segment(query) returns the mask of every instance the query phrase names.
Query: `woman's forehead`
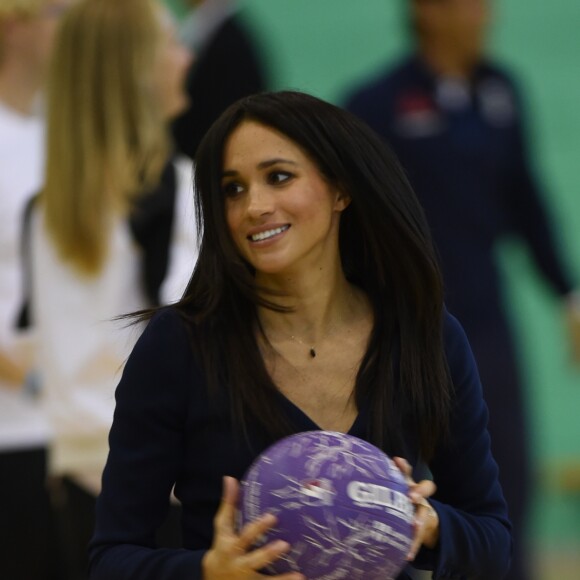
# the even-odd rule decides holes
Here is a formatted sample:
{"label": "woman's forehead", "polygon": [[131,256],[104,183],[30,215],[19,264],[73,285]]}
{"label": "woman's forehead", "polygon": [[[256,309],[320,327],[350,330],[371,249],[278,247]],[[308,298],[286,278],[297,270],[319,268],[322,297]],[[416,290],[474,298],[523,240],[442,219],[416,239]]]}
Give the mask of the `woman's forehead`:
{"label": "woman's forehead", "polygon": [[283,133],[271,127],[255,121],[244,121],[231,132],[224,145],[224,164],[231,162],[245,162],[255,160],[265,156],[293,155],[291,157],[303,157],[304,153],[296,143]]}

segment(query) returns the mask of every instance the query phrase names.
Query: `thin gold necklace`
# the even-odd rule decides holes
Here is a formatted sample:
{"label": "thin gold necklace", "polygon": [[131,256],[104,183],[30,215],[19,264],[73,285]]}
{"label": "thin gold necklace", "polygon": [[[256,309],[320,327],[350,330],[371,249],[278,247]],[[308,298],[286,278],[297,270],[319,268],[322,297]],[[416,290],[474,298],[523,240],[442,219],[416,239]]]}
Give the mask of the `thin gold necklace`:
{"label": "thin gold necklace", "polygon": [[[298,337],[294,335],[287,335],[295,342],[307,348],[309,356],[312,359],[316,358],[317,354],[315,345],[310,345],[306,343]],[[334,323],[327,332],[325,337],[327,338],[334,335],[335,331],[339,324],[340,323]]]}
{"label": "thin gold necklace", "polygon": [[315,347],[306,345],[302,340],[297,337],[293,335],[290,335],[290,338],[294,341],[309,349],[308,350],[308,351],[310,358],[314,359],[317,355]]}
{"label": "thin gold necklace", "polygon": [[[310,359],[315,359],[317,356],[317,351],[315,345],[308,344],[295,335],[285,335],[293,341],[307,348]],[[326,338],[333,335],[335,330],[340,323],[336,323],[331,326],[329,330],[326,334]]]}

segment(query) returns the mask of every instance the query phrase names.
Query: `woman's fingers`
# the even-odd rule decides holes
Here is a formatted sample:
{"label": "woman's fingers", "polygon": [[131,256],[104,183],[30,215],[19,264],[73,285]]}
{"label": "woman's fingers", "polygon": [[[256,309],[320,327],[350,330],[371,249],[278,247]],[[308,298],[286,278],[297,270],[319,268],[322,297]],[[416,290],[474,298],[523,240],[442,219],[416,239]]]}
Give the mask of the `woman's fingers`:
{"label": "woman's fingers", "polygon": [[[276,524],[276,517],[271,514],[265,515],[257,520],[246,525],[238,536],[235,522],[239,489],[239,485],[236,479],[229,477],[224,477],[222,498],[214,520],[214,537],[212,548],[206,552],[202,561],[203,575],[209,580],[256,580],[266,577],[258,571],[275,561],[290,549],[290,545],[284,541],[273,541],[254,550],[253,547],[269,529]],[[288,573],[275,576],[269,578],[280,580],[306,580],[303,575],[296,573]]]}
{"label": "woman's fingers", "polygon": [[251,570],[259,570],[274,562],[284,554],[290,550],[290,543],[280,540],[271,542],[262,547],[258,548],[246,553],[239,559],[239,563],[243,568]]}
{"label": "woman's fingers", "polygon": [[413,541],[405,559],[410,562],[414,560],[418,551],[422,544],[422,529],[424,525],[423,521],[417,518],[415,520],[415,533]]}
{"label": "woman's fingers", "polygon": [[409,486],[409,497],[415,506],[414,527],[414,534],[412,543],[407,556],[407,561],[412,561],[423,544],[429,547],[433,547],[437,541],[439,520],[436,512],[427,500],[430,497],[436,492],[436,486],[434,482],[430,480],[423,480],[419,482],[415,482],[412,476],[412,467],[406,460],[400,457],[394,457],[393,460],[406,479]]}
{"label": "woman's fingers", "polygon": [[416,504],[420,503],[423,499],[431,497],[436,491],[436,486],[434,482],[430,480],[423,480],[417,483],[413,482],[410,486],[409,492],[409,496],[414,503]]}
{"label": "woman's fingers", "polygon": [[414,520],[414,537],[411,546],[407,555],[407,561],[413,561],[417,553],[423,543],[424,537],[424,532],[427,520],[430,516],[430,511],[433,509],[425,499],[422,502],[416,505],[416,510]]}
{"label": "woman's fingers", "polygon": [[235,517],[238,492],[238,483],[234,478],[226,476],[223,479],[223,487],[222,498],[218,510],[214,519],[214,526],[218,534],[233,534],[235,526]]}
{"label": "woman's fingers", "polygon": [[244,526],[239,535],[238,546],[245,551],[249,549],[252,545],[256,543],[259,538],[275,525],[277,520],[275,516],[271,514],[267,514]]}
{"label": "woman's fingers", "polygon": [[393,460],[395,464],[406,478],[409,483],[410,479],[412,482],[412,468],[410,464],[403,458],[399,457],[394,457]]}
{"label": "woman's fingers", "polygon": [[414,526],[415,535],[407,557],[409,561],[414,559],[419,549],[424,545],[429,548],[434,548],[438,542],[439,536],[439,517],[437,512],[433,507],[426,499],[422,499],[416,506]]}
{"label": "woman's fingers", "polygon": [[393,459],[396,465],[400,470],[406,479],[409,486],[409,496],[415,504],[419,503],[422,499],[430,497],[436,492],[436,486],[434,482],[430,480],[423,480],[417,483],[412,477],[412,467],[404,458],[398,457],[394,457]]}
{"label": "woman's fingers", "polygon": [[[215,517],[215,536],[214,543],[219,552],[218,560],[225,557],[224,566],[228,560],[229,565],[234,564],[234,568],[244,574],[254,572],[256,579],[263,576],[256,571],[273,562],[290,549],[290,545],[284,541],[274,541],[256,549],[251,549],[266,532],[274,526],[277,520],[273,514],[267,514],[245,526],[237,535],[235,522],[239,489],[239,484],[234,477],[224,476],[223,481],[223,489],[221,502]],[[303,575],[292,573],[278,576],[279,580],[303,580]]]}

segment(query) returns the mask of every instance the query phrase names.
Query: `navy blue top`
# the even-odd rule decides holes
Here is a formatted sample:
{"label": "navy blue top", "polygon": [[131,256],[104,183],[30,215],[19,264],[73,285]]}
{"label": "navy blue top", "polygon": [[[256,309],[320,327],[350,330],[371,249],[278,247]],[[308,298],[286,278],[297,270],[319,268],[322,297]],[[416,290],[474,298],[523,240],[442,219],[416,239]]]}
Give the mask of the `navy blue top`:
{"label": "navy blue top", "polygon": [[[196,363],[191,348],[192,333],[174,310],[167,308],[156,315],[148,325],[131,354],[116,393],[117,406],[110,436],[110,450],[96,512],[96,530],[90,546],[91,580],[201,580],[201,560],[212,541],[214,516],[220,500],[223,475],[230,475],[240,479],[258,454],[273,442],[257,430],[249,433],[251,447],[235,433],[228,415],[228,406],[209,403],[204,375]],[[475,363],[463,330],[454,318],[447,314],[444,332],[446,353],[456,391],[451,422],[451,436],[447,444],[439,446],[434,461],[428,466],[439,489],[431,501],[440,518],[440,540],[436,550],[421,549],[416,560],[417,567],[435,570],[434,578],[482,578],[498,580],[505,574],[511,554],[511,535],[506,506],[498,480],[498,470],[490,452],[490,439],[486,428],[488,416]],[[155,534],[167,514],[169,494],[175,484],[175,494],[182,503],[182,525],[183,549],[156,549]],[[280,394],[281,404],[299,432],[320,428],[296,406]],[[367,409],[362,407],[349,433],[367,440]],[[407,458],[413,466],[417,461],[417,449],[411,448]]]}
{"label": "navy blue top", "polygon": [[447,290],[446,301],[450,309],[469,330],[475,324],[502,316],[500,289],[493,245],[504,233],[520,234],[527,242],[540,269],[559,294],[567,294],[572,288],[558,257],[547,214],[541,200],[528,158],[522,120],[520,99],[513,82],[503,71],[485,62],[476,67],[469,82],[463,84],[436,77],[420,58],[413,57],[357,90],[345,106],[366,122],[384,138],[397,154],[426,213],[440,256]]}

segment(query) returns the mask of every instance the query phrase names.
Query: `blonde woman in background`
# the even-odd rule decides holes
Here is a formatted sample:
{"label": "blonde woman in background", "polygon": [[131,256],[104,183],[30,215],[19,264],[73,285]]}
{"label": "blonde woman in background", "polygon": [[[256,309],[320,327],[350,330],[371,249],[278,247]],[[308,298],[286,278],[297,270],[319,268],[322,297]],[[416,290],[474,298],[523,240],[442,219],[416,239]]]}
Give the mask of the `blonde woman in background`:
{"label": "blonde woman in background", "polygon": [[38,369],[43,388],[43,398],[55,433],[49,456],[49,472],[61,482],[68,508],[63,513],[75,516],[62,519],[70,578],[84,574],[86,545],[92,529],[92,505],[99,489],[101,472],[107,456],[107,436],[112,420],[115,386],[123,363],[136,338],[135,331],[113,322],[114,317],[179,297],[196,257],[190,162],[174,159],[167,129],[169,121],[189,104],[182,86],[191,56],[177,41],[167,12],[157,3],[147,0],[79,0],[65,15],[55,48],[48,93],[48,131],[46,182],[37,200],[30,206],[26,220],[25,245],[28,254],[31,322],[37,333]]}
{"label": "blonde woman in background", "polygon": [[[55,33],[61,16],[68,3],[64,0],[0,0],[0,553],[0,578],[10,580],[42,580],[50,577],[48,560],[49,506],[45,483],[46,448],[49,435],[48,426],[34,398],[24,385],[29,368],[27,337],[15,329],[22,279],[20,260],[20,233],[21,215],[28,200],[41,187],[44,161],[44,122],[42,112],[42,94]],[[36,557],[29,558],[31,547]]]}

